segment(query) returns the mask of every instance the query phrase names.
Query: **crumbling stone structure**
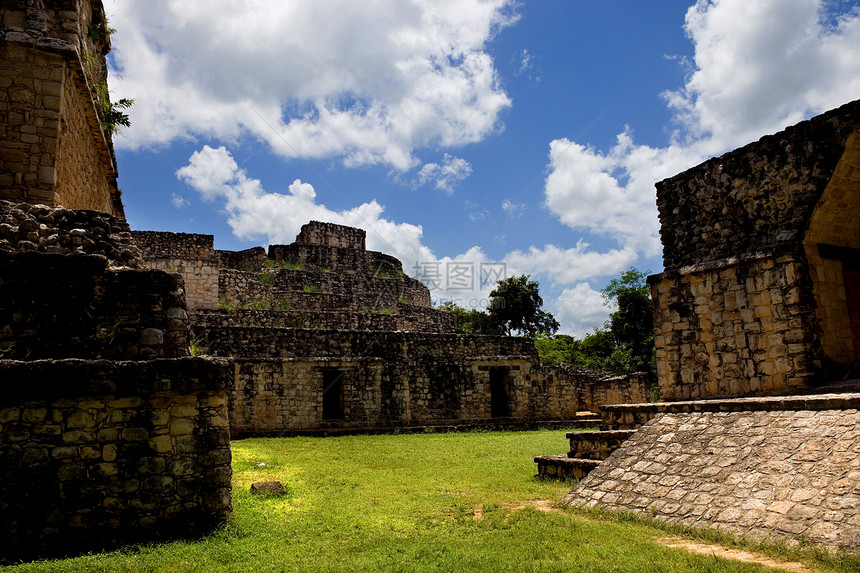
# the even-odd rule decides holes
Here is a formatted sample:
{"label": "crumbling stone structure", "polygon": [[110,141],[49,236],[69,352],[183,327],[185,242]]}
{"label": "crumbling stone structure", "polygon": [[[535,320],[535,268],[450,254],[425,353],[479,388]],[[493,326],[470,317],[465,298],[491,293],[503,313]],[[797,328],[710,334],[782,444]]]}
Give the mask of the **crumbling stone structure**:
{"label": "crumbling stone structure", "polygon": [[141,268],[140,253],[124,221],[96,211],[80,211],[0,201],[0,454],[0,560],[80,552],[131,541],[149,540],[204,531],[225,520],[232,510],[228,410],[229,367],[225,361],[189,357],[189,327],[181,276]]}
{"label": "crumbling stone structure", "polygon": [[110,50],[109,32],[100,0],[8,0],[0,6],[0,153],[0,199],[65,207],[71,209],[91,209],[122,217],[123,210],[116,182],[117,175],[110,133],[104,120],[104,101],[107,97],[105,54]]}
{"label": "crumbling stone structure", "polygon": [[[148,264],[165,268],[168,263],[185,276],[188,300],[209,300],[191,311],[193,333],[202,353],[232,358],[234,386],[229,405],[232,435],[277,435],[300,432],[379,431],[395,428],[434,426],[512,426],[569,421],[582,412],[612,401],[642,402],[648,398],[645,376],[620,377],[571,367],[541,367],[533,343],[527,339],[468,335],[456,331],[452,314],[431,308],[429,289],[403,273],[401,261],[386,254],[366,250],[364,230],[313,221],[302,228],[295,243],[238,252],[212,251],[212,236],[133,232]],[[209,282],[196,281],[201,271],[218,279],[217,296]],[[219,262],[210,274],[211,261]]]}
{"label": "crumbling stone structure", "polygon": [[661,222],[665,272],[649,278],[655,307],[655,342],[662,399],[668,400],[789,393],[857,372],[855,362],[860,356],[860,139],[860,101],[855,101],[714,159],[657,184],[657,199]]}

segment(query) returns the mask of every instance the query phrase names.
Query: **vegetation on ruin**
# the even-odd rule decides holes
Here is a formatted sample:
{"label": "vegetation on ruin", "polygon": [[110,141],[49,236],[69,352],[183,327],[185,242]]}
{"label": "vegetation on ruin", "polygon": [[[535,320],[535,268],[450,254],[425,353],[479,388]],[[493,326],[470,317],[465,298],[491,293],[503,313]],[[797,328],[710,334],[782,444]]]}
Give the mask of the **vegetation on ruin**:
{"label": "vegetation on ruin", "polygon": [[310,284],[305,284],[302,289],[304,293],[318,293],[322,291],[318,285]]}
{"label": "vegetation on ruin", "polygon": [[227,298],[223,297],[219,299],[217,305],[218,310],[224,311],[233,314],[236,312],[236,308],[229,302]]}
{"label": "vegetation on ruin", "polygon": [[[564,431],[544,431],[258,439],[234,441],[233,450],[235,518],[222,530],[200,539],[134,547],[108,553],[9,567],[7,572],[134,572],[397,571],[479,571],[747,572],[772,570],[757,565],[696,554],[662,545],[659,540],[670,535],[691,536],[688,532],[627,515],[613,516],[595,511],[554,509],[550,506],[570,489],[571,484],[534,479],[533,455],[559,450],[564,444]],[[807,550],[771,546],[763,549],[774,558],[801,560],[815,571],[860,571],[859,558],[826,557]],[[257,497],[248,493],[252,482],[279,479],[288,491],[284,497]],[[726,536],[705,531],[692,536],[706,542],[731,543]]]}
{"label": "vegetation on ruin", "polygon": [[300,262],[289,261],[277,262],[270,259],[266,259],[265,263],[265,267],[269,269],[297,270],[304,270],[304,265]]}

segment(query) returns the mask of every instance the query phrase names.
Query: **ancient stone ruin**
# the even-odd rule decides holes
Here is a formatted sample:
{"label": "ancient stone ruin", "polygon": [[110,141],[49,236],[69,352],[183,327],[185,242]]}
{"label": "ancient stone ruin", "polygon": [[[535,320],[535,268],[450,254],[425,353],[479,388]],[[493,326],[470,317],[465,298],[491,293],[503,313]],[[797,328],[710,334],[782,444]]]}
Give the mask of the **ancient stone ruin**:
{"label": "ancient stone ruin", "polygon": [[0,7],[0,168],[0,199],[53,206],[62,205],[70,209],[92,209],[123,217],[110,131],[107,127],[104,116],[107,92],[105,55],[111,50],[104,9],[100,1],[7,0]]}
{"label": "ancient stone ruin", "polygon": [[232,514],[230,434],[227,413],[229,370],[224,360],[189,357],[190,334],[182,279],[177,275],[145,269],[122,214],[109,131],[104,124],[105,54],[109,47],[101,1],[11,0],[0,5],[0,245],[0,499],[0,561],[81,552],[128,542],[161,539],[207,531]]}
{"label": "ancient stone ruin", "polygon": [[304,226],[295,243],[235,252],[215,251],[212,236],[129,231],[116,183],[105,60],[111,40],[100,0],[9,0],[0,9],[0,345],[0,561],[85,552],[132,542],[174,538],[209,531],[232,515],[230,436],[369,431],[428,427],[523,426],[574,422],[601,403],[645,401],[647,390],[645,376],[614,377],[571,367],[541,367],[532,343],[526,339],[465,335],[454,330],[452,316],[431,308],[428,288],[403,274],[400,260],[365,248],[365,231],[318,222]]}
{"label": "ancient stone ruin", "polygon": [[544,475],[585,477],[562,503],[640,512],[672,523],[715,528],[759,539],[814,542],[833,548],[860,549],[860,416],[860,383],[856,380],[860,343],[860,101],[855,101],[707,162],[657,184],[666,271],[649,279],[654,304],[656,348],[662,403],[600,406],[602,432],[569,433],[570,454],[535,458]]}
{"label": "ancient stone ruin", "polygon": [[180,272],[184,276],[193,334],[201,353],[231,358],[234,366],[229,413],[233,436],[355,431],[383,431],[394,428],[449,427],[512,427],[569,423],[603,403],[647,401],[648,391],[645,375],[620,377],[568,366],[558,368],[541,366],[530,339],[471,335],[456,331],[451,314],[432,308],[429,290],[420,282],[405,275],[399,259],[365,249],[365,231],[328,223],[312,222],[302,227],[295,243],[233,252],[213,250],[212,236],[148,232],[132,233],[148,266]]}

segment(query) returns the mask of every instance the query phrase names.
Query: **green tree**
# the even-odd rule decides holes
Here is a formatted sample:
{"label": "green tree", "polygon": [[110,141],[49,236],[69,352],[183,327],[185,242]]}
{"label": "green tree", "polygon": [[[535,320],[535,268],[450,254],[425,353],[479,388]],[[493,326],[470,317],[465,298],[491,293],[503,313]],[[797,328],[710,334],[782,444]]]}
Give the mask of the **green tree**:
{"label": "green tree", "polygon": [[543,300],[539,293],[539,282],[530,279],[530,275],[521,275],[504,279],[498,282],[495,289],[490,293],[489,317],[492,325],[508,335],[516,333],[533,338],[537,333],[554,333],[559,329],[559,324],[551,313],[542,310]]}
{"label": "green tree", "polygon": [[552,335],[545,333],[537,333],[534,339],[535,346],[542,364],[552,364],[567,363],[571,362],[571,355],[573,347],[577,342],[572,336],[561,334]]}
{"label": "green tree", "polygon": [[618,349],[624,352],[615,358],[620,362],[616,367],[631,371],[647,372],[652,381],[656,383],[656,366],[654,346],[653,315],[650,291],[646,281],[647,274],[632,268],[622,273],[620,278],[613,280],[600,292],[608,304],[614,300],[618,309],[610,315],[609,328],[615,339]]}
{"label": "green tree", "polygon": [[634,372],[646,372],[652,384],[656,383],[656,364],[654,350],[653,319],[650,290],[646,282],[647,274],[631,268],[613,280],[600,292],[608,306],[614,302],[618,309],[612,313],[602,329],[597,329],[582,339],[574,342],[571,351],[571,362],[582,366],[610,371],[619,374]]}
{"label": "green tree", "polygon": [[476,309],[466,309],[458,305],[454,301],[446,300],[439,307],[440,310],[452,313],[455,317],[455,327],[460,330],[468,333],[493,335],[500,334],[499,330],[490,322],[490,318],[488,314]]}

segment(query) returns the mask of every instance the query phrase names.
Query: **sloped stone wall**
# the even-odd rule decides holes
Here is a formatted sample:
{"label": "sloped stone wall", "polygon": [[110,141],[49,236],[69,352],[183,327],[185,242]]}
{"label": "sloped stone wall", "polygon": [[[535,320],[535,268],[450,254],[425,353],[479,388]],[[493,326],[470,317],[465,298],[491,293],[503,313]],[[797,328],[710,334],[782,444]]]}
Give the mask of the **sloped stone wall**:
{"label": "sloped stone wall", "polygon": [[811,397],[784,402],[778,399],[759,401],[752,399],[714,405],[702,401],[674,411],[670,403],[582,481],[562,502],[570,505],[599,506],[612,510],[638,511],[668,522],[697,527],[711,527],[758,539],[780,539],[790,542],[809,541],[856,551],[860,548],[860,471],[855,464],[860,452],[860,413],[860,394]]}
{"label": "sloped stone wall", "polygon": [[4,540],[0,560],[79,553],[123,543],[163,539],[202,531],[224,521],[231,513],[231,475],[226,382],[230,380],[225,362],[190,358],[130,362],[70,360],[19,361],[0,360],[0,375],[4,390],[0,396],[0,533]]}
{"label": "sloped stone wall", "polygon": [[722,260],[784,244],[799,245],[808,226],[812,213],[842,154],[848,137],[860,127],[860,101],[855,101],[742,147],[656,184],[663,247],[664,267],[673,270],[689,265]]}

